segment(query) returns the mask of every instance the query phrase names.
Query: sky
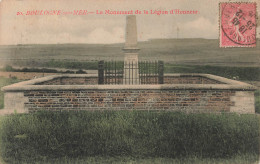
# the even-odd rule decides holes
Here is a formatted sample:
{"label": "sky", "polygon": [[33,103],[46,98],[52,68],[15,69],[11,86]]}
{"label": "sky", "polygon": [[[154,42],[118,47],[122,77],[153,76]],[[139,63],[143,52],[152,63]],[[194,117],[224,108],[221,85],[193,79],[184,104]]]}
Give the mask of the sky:
{"label": "sky", "polygon": [[[87,43],[100,44],[121,43],[125,41],[125,31],[126,15],[118,15],[96,14],[96,10],[101,11],[109,10],[114,11],[139,10],[142,14],[136,14],[138,37],[138,41],[144,41],[156,38],[194,38],[219,39],[219,2],[227,2],[223,0],[134,0],[47,0],[0,0],[0,45],[33,44],[51,44],[74,43]],[[62,12],[74,12],[74,10],[85,10],[95,13],[84,15],[73,15],[69,14],[53,15],[26,15],[26,11],[34,11],[36,10],[50,11],[53,10],[61,10]],[[169,14],[163,15],[151,14],[151,10],[161,10],[168,11],[176,9],[183,11],[190,11],[188,10],[198,11],[198,14]],[[260,13],[260,0],[254,0],[258,7],[258,13]],[[257,37],[260,37],[260,29],[258,26],[257,31]],[[253,0],[238,0],[240,2],[252,2]],[[143,14],[143,10],[147,10],[149,14]],[[25,15],[17,15],[17,11],[22,13]],[[179,29],[178,35],[177,28]]]}

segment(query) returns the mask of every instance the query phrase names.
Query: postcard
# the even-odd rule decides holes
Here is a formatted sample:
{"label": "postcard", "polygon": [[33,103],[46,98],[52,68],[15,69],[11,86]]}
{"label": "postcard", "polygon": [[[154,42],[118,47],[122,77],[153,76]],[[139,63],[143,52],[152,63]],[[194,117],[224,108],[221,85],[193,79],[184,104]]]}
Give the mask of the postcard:
{"label": "postcard", "polygon": [[[65,157],[54,151],[64,152],[69,158],[81,151],[84,157],[101,156],[122,155],[148,157],[174,157],[198,155],[196,147],[201,150],[200,158],[204,157],[225,158],[223,154],[240,155],[239,151],[245,154],[259,154],[259,138],[258,125],[256,124],[260,110],[260,47],[259,43],[260,33],[260,0],[124,0],[0,0],[0,120],[8,115],[20,113],[32,114],[41,111],[79,111],[84,113],[77,119],[78,115],[64,115],[65,123],[75,128],[76,123],[81,128],[78,121],[85,117],[84,112],[94,111],[111,111],[118,114],[102,116],[102,112],[98,118],[104,118],[105,122],[96,121],[99,128],[111,128],[105,130],[104,136],[110,135],[102,141],[102,134],[92,129],[95,136],[91,141],[102,144],[88,151],[85,147],[71,145],[72,141],[68,143],[60,143],[60,139],[47,141],[45,145],[54,144],[52,151],[46,146],[51,154],[44,156],[44,160],[53,155],[57,157]],[[218,119],[224,121],[232,121],[234,136],[243,135],[243,151],[240,145],[230,140],[220,139],[223,149],[216,150],[197,141],[189,143],[191,155],[181,139],[163,140],[167,132],[158,130],[155,126],[172,126],[176,124],[180,129],[190,127],[187,125],[180,128],[178,121],[171,123],[161,123],[169,118],[182,117],[193,119],[191,115],[183,116],[178,112],[203,114],[195,118],[203,117],[210,126],[210,131],[216,127],[223,129],[232,127],[224,125],[220,127],[211,120]],[[146,125],[155,128],[153,133],[143,132],[131,124],[135,114],[125,116],[121,111],[146,112],[168,112],[163,119],[153,115],[149,116],[142,116],[145,130]],[[11,155],[6,151],[2,158],[6,162],[11,159],[11,163],[28,158],[30,162],[43,160],[40,154],[35,154],[35,159],[26,155]],[[30,129],[14,134],[14,141],[22,145],[23,140],[29,143]],[[118,120],[122,126],[117,132],[107,120]],[[150,135],[154,142],[137,140],[139,131],[142,137]],[[238,114],[226,120],[227,116],[219,117],[220,113]],[[197,136],[188,129],[186,134],[178,138]],[[252,129],[249,134],[242,133],[243,129],[247,125]],[[134,137],[127,135],[121,133],[124,128],[128,129]],[[249,160],[257,161],[258,155],[244,157]],[[74,152],[65,150],[65,144],[75,148]],[[91,147],[90,141],[81,140],[74,143],[83,143]],[[110,141],[111,135],[118,139],[118,143]],[[240,114],[243,126],[238,127]],[[147,163],[152,161],[141,161],[134,159],[134,162]],[[204,118],[203,112],[213,114]],[[202,135],[204,125],[197,133]],[[247,140],[247,135],[253,136],[251,141]],[[162,164],[167,161],[155,158]],[[174,147],[168,146],[176,143],[181,144]],[[205,140],[216,137],[217,133],[213,135]],[[75,121],[73,125],[67,122]],[[64,137],[70,133],[64,132]],[[250,114],[250,119],[245,118]],[[107,140],[107,145],[102,142]],[[24,119],[21,114],[20,120]],[[157,133],[156,137],[151,135]],[[168,133],[172,135],[176,132]],[[163,155],[159,153],[165,151]],[[161,135],[160,139],[156,138]]]}

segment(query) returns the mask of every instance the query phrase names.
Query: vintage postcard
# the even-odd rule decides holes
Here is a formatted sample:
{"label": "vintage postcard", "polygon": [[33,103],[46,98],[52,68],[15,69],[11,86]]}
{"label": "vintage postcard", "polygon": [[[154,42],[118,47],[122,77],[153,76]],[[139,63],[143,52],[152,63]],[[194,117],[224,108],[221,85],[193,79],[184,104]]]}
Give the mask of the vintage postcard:
{"label": "vintage postcard", "polygon": [[0,163],[258,163],[260,148],[260,47],[259,43],[260,35],[260,0],[82,0],[0,0]]}

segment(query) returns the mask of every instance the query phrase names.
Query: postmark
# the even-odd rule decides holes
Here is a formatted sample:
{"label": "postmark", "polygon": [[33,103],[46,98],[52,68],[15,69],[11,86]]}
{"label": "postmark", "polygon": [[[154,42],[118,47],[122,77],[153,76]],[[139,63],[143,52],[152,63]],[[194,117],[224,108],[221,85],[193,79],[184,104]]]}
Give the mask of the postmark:
{"label": "postmark", "polygon": [[243,3],[245,2],[237,3],[233,3],[228,2],[224,3],[220,3],[220,47],[255,47],[256,45],[256,3]]}

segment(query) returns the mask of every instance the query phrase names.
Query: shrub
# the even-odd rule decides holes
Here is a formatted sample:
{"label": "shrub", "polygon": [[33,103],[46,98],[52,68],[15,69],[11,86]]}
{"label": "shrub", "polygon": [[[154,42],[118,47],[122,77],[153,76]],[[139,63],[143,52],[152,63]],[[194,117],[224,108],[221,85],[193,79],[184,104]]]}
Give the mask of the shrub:
{"label": "shrub", "polygon": [[2,122],[1,147],[3,159],[8,162],[14,159],[21,161],[25,161],[42,160],[47,158],[52,159],[64,157],[72,158],[77,157],[108,156],[156,157],[179,158],[190,156],[194,156],[202,158],[226,158],[246,154],[257,154],[259,149],[259,134],[258,130],[259,126],[257,117],[253,115],[223,114],[188,114],[176,112],[154,111],[74,111],[52,112],[42,111],[37,113],[6,116]]}
{"label": "shrub", "polygon": [[12,66],[8,65],[6,65],[3,69],[3,71],[10,72],[14,71],[14,68]]}
{"label": "shrub", "polygon": [[81,70],[76,71],[76,74],[86,74],[86,72],[80,69]]}
{"label": "shrub", "polygon": [[62,73],[69,74],[74,74],[74,71],[67,70],[64,72]]}

